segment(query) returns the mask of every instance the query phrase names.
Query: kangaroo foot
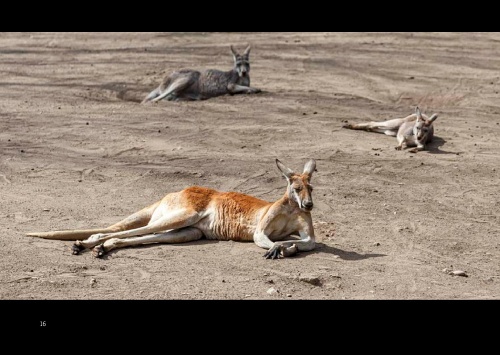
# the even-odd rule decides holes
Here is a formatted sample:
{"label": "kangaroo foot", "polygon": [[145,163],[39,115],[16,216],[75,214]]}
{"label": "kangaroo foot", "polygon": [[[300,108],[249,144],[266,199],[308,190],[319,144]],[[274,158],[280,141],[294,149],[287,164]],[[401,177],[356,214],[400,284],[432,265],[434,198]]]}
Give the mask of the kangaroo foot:
{"label": "kangaroo foot", "polygon": [[71,250],[73,255],[77,255],[85,248],[81,245],[80,241],[76,241],[73,245]]}
{"label": "kangaroo foot", "polygon": [[92,251],[92,255],[96,258],[101,258],[107,252],[105,252],[103,244],[101,244],[96,246],[95,246]]}

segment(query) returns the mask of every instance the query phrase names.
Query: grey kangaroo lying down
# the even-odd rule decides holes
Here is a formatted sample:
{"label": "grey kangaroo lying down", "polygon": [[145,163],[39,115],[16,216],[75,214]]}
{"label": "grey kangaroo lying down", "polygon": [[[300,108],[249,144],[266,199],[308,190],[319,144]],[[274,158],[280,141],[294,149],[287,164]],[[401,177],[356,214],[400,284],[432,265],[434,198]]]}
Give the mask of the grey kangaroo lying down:
{"label": "grey kangaroo lying down", "polygon": [[358,130],[363,130],[372,132],[383,133],[390,136],[396,136],[398,143],[395,149],[400,151],[405,143],[407,147],[416,147],[408,151],[415,153],[420,150],[424,150],[426,144],[432,141],[434,132],[433,123],[439,115],[435,114],[429,117],[421,113],[419,108],[416,107],[415,113],[403,118],[394,119],[378,122],[371,122],[355,124],[347,124],[343,125],[343,128]]}
{"label": "grey kangaroo lying down", "polygon": [[[300,251],[312,251],[315,247],[315,237],[311,213],[313,207],[311,179],[317,163],[312,159],[305,163],[302,173],[294,172],[276,159],[276,165],[288,182],[284,195],[275,202],[269,202],[247,195],[235,192],[222,192],[203,187],[193,186],[178,192],[169,193],[162,199],[107,228],[28,233],[27,236],[61,240],[77,240],[73,247],[73,254],[77,254],[84,249],[93,248],[93,256],[99,257],[116,248],[155,243],[180,243],[198,240],[203,238],[217,240],[253,241],[256,245],[267,250],[264,256],[271,259],[291,256]],[[299,239],[283,240],[291,235],[298,235]]]}
{"label": "grey kangaroo lying down", "polygon": [[261,92],[260,89],[250,87],[250,67],[249,56],[251,47],[249,45],[242,54],[237,53],[231,45],[230,47],[233,55],[234,65],[232,69],[228,71],[222,71],[214,69],[206,70],[202,72],[190,69],[183,69],[176,71],[165,77],[159,87],[146,96],[142,103],[158,101],[164,99],[176,101],[185,100],[202,100],[218,96],[229,94],[238,94],[243,93],[248,94]]}

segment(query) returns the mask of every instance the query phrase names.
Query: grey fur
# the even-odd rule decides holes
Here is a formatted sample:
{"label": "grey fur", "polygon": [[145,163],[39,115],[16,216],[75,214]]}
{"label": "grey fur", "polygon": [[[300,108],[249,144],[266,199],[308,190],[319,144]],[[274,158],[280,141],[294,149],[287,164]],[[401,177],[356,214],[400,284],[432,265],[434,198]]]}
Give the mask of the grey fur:
{"label": "grey fur", "polygon": [[176,71],[165,77],[159,87],[154,90],[146,96],[142,103],[145,103],[150,101],[155,102],[165,98],[170,101],[189,100],[202,100],[214,97],[228,94],[253,93],[257,93],[262,90],[250,87],[250,78],[249,74],[250,70],[249,56],[251,47],[247,47],[242,55],[237,53],[232,46],[230,46],[234,61],[234,65],[232,69],[228,71],[222,71],[214,69],[209,69],[202,72],[190,69],[183,69]]}

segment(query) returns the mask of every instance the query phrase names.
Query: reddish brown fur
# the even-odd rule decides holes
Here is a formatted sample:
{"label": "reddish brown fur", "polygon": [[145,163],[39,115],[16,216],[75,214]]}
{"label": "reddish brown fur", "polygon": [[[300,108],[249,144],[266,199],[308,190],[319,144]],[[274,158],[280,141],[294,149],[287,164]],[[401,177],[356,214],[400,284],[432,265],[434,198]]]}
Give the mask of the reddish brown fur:
{"label": "reddish brown fur", "polygon": [[254,197],[239,193],[233,192],[226,192],[218,194],[213,202],[216,207],[216,213],[219,217],[213,227],[214,231],[218,236],[219,240],[252,241],[255,230],[257,217],[256,214],[258,210],[267,205],[271,207],[271,203],[265,201]]}
{"label": "reddish brown fur", "polygon": [[215,190],[203,187],[196,186],[192,186],[185,189],[181,191],[181,199],[185,199],[188,203],[189,207],[193,208],[197,212],[205,210],[208,205],[212,200],[212,196],[215,194],[219,194],[219,192]]}
{"label": "reddish brown fur", "polygon": [[246,213],[249,211],[256,210],[267,205],[271,203],[252,196],[246,195],[241,193],[233,192],[225,192],[223,193],[219,193],[218,199],[219,201],[222,199],[226,201],[230,201],[233,205],[234,209],[232,210],[238,213]]}
{"label": "reddish brown fur", "polygon": [[204,211],[211,206],[208,206],[212,203],[216,210],[216,215],[225,217],[216,218],[217,222],[212,227],[215,234],[219,237],[216,239],[224,240],[251,241],[255,230],[255,213],[261,208],[267,205],[272,206],[269,202],[247,195],[235,192],[222,192],[204,187],[194,186],[184,189],[181,193],[179,202],[198,212]]}

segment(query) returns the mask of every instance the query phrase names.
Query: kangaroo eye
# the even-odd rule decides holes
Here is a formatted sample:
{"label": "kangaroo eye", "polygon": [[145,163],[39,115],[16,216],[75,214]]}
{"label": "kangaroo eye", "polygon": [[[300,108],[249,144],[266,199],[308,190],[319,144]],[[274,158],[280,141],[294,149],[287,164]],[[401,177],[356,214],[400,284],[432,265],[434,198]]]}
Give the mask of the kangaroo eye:
{"label": "kangaroo eye", "polygon": [[295,191],[301,191],[302,189],[302,187],[298,186],[300,187],[294,187]]}

